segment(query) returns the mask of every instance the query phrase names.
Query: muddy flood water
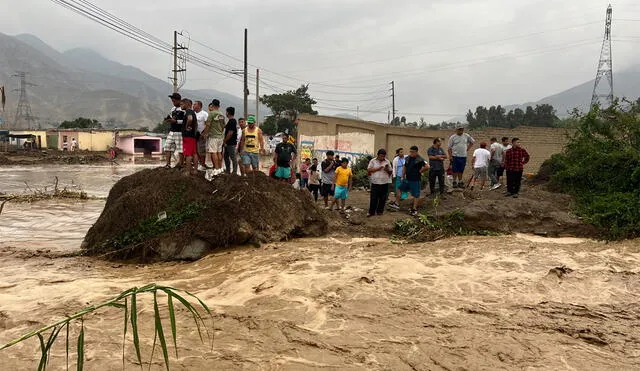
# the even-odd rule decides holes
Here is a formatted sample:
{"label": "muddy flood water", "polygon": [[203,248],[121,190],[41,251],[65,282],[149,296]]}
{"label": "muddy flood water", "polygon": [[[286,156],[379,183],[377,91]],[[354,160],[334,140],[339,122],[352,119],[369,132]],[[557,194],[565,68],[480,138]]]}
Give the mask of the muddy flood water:
{"label": "muddy flood water", "polygon": [[[105,201],[95,200],[79,202],[41,202],[28,205],[7,203],[0,217],[0,340],[2,344],[29,331],[111,297],[130,287],[156,283],[192,291],[214,310],[213,343],[202,344],[187,310],[178,310],[178,358],[170,347],[172,369],[181,370],[548,370],[640,370],[640,240],[608,243],[572,238],[553,239],[523,235],[492,237],[460,237],[422,244],[403,244],[384,238],[332,236],[221,250],[196,262],[129,265],[82,257],[61,257],[61,253],[78,252],[84,233],[100,214]],[[81,185],[89,194],[103,197],[117,179],[138,169],[133,167],[116,169],[77,166],[48,169],[35,176],[29,167],[20,175],[0,167],[0,192],[24,192],[24,179],[30,184],[46,184],[56,174],[62,183]],[[122,370],[123,312],[115,308],[105,308],[85,318],[86,370]],[[39,341],[35,338],[0,352],[0,370],[37,370]],[[140,296],[142,360],[156,370],[164,369],[159,348],[150,361],[153,338],[153,311],[151,296]],[[50,369],[66,369],[64,338],[53,349]],[[125,369],[138,369],[130,332],[126,340]],[[164,296],[160,306],[167,334],[169,322]],[[75,367],[75,346],[71,346],[71,368]],[[72,335],[77,337],[78,325],[71,327]]]}

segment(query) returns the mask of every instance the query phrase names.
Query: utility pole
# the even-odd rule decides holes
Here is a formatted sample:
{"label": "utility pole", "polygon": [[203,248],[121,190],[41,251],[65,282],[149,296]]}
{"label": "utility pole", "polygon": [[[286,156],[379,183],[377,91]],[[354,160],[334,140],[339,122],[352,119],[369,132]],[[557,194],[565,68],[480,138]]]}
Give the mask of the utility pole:
{"label": "utility pole", "polygon": [[391,87],[392,105],[392,118],[393,116],[392,122],[395,121],[396,116],[395,101],[395,85],[394,81],[391,81]]}
{"label": "utility pole", "polygon": [[256,93],[255,91],[256,99],[256,106],[255,117],[256,125],[259,125],[259,106],[260,102],[259,89],[259,69],[256,69]]}
{"label": "utility pole", "polygon": [[[607,108],[613,104],[613,81],[612,60],[611,37],[612,9],[611,5],[609,5],[606,12],[605,29],[604,37],[593,91],[591,103],[591,106],[598,105],[605,103]],[[604,76],[608,83],[606,87],[602,88],[600,86],[601,81]],[[602,98],[605,101],[601,101]]]}
{"label": "utility pole", "polygon": [[244,30],[244,118],[246,119],[248,115],[248,97],[249,93],[248,84],[248,71],[247,48],[247,42],[248,36],[247,38],[248,32],[246,28]]}
{"label": "utility pole", "polygon": [[173,88],[174,93],[178,92],[179,88],[178,73],[186,71],[186,64],[182,68],[178,63],[179,59],[178,54],[178,50],[182,50],[187,49],[178,43],[178,32],[174,30],[174,35],[173,58],[173,67],[172,71],[174,76],[169,78],[172,82]]}
{"label": "utility pole", "polygon": [[27,91],[27,86],[37,86],[34,84],[28,83],[26,80],[26,73],[22,71],[18,71],[13,77],[20,77],[20,89],[16,89],[13,91],[19,91],[20,93],[17,109],[13,124],[15,128],[20,129],[24,128],[29,129],[34,129],[36,117],[34,117],[31,108],[28,98]]}

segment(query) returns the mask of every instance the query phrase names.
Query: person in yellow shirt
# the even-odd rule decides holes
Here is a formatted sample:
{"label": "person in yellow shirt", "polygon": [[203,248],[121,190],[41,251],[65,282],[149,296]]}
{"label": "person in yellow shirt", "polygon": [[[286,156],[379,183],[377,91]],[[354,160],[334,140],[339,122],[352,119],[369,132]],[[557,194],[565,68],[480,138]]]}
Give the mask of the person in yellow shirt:
{"label": "person in yellow shirt", "polygon": [[341,165],[336,169],[335,173],[334,188],[335,186],[334,194],[334,198],[330,208],[332,211],[334,205],[338,204],[338,209],[342,214],[345,210],[345,206],[349,191],[351,190],[353,178],[351,169],[348,166],[349,161],[346,157],[341,160]]}
{"label": "person in yellow shirt", "polygon": [[259,171],[259,163],[260,155],[264,155],[263,140],[263,134],[261,129],[256,126],[255,116],[249,114],[247,121],[248,126],[242,130],[242,136],[239,147],[245,174],[248,174],[252,171]]}

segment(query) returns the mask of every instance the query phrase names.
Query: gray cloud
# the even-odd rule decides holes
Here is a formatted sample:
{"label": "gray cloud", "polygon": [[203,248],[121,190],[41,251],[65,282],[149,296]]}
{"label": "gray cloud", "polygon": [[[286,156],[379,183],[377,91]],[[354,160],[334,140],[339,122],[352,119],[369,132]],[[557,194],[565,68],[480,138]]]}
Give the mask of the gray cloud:
{"label": "gray cloud", "polygon": [[[383,96],[390,80],[396,80],[398,111],[412,120],[420,117],[412,113],[461,113],[478,105],[521,103],[540,99],[593,78],[600,49],[606,3],[598,0],[568,0],[563,2],[490,0],[486,1],[354,0],[297,1],[289,0],[261,1],[249,0],[221,3],[202,0],[190,1],[187,6],[173,2],[144,0],[131,1],[103,0],[98,5],[146,31],[170,43],[173,29],[188,31],[194,39],[233,56],[242,57],[243,27],[249,28],[249,51],[250,63],[294,78],[285,78],[264,70],[263,76],[279,89],[291,88],[305,81],[311,82],[311,91],[323,107],[347,107],[355,112],[357,105],[363,110],[387,111],[391,99],[373,100]],[[170,67],[170,58],[77,15],[49,1],[33,2],[26,8],[23,1],[5,0],[0,5],[0,20],[5,34],[32,33],[59,50],[87,46],[116,61],[136,66],[160,78],[167,78]],[[214,88],[241,95],[241,82],[194,67],[189,67],[187,88]],[[614,67],[621,69],[637,64],[638,60],[633,51],[639,40],[614,43]],[[614,21],[614,38],[640,37],[635,21]],[[614,5],[614,19],[640,19],[640,7],[631,3]],[[193,50],[239,69],[242,64],[192,43]],[[386,114],[369,113],[366,118],[386,121]],[[426,116],[428,122],[446,118]],[[324,113],[335,113],[343,111],[320,109]],[[541,33],[517,39],[513,36]]]}

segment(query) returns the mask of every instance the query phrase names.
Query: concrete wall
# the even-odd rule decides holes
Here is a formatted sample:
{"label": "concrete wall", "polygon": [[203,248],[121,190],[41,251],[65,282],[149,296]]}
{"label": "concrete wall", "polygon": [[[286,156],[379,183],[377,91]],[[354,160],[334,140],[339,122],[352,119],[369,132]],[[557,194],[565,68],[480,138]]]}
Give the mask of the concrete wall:
{"label": "concrete wall", "polygon": [[[303,152],[312,152],[314,157],[322,158],[327,150],[333,150],[342,156],[356,158],[365,154],[373,154],[380,148],[385,148],[391,157],[397,148],[403,147],[405,151],[414,144],[419,147],[421,155],[426,156],[426,151],[432,144],[434,138],[443,138],[445,149],[449,138],[455,132],[451,130],[422,130],[411,128],[390,126],[386,124],[324,116],[318,116],[303,114],[298,119],[298,147]],[[541,164],[553,154],[561,151],[567,140],[567,129],[527,127],[520,127],[515,129],[493,128],[467,131],[476,140],[476,144],[469,154],[470,158],[474,149],[479,148],[479,143],[483,141],[489,142],[490,138],[494,136],[499,140],[503,136],[520,138],[523,145],[531,155],[531,161],[525,168],[525,172],[536,173]]]}
{"label": "concrete wall", "polygon": [[[40,148],[44,149],[48,148],[47,136],[47,132],[44,130],[10,130],[11,134],[30,134],[36,136],[36,142],[39,143]],[[26,140],[22,139],[17,143],[11,143],[22,146]]]}

